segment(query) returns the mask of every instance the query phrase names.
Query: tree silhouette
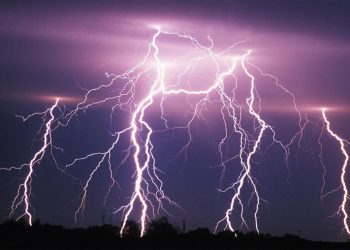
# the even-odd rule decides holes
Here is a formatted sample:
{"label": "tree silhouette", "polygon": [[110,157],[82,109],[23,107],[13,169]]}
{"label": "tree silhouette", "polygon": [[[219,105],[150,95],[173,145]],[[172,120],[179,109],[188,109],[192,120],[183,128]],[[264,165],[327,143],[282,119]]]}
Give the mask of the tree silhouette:
{"label": "tree silhouette", "polygon": [[126,225],[123,232],[123,237],[127,238],[128,239],[135,239],[139,237],[140,235],[140,230],[139,226],[135,221],[131,220],[130,220],[126,222]]}
{"label": "tree silhouette", "polygon": [[145,237],[140,238],[140,230],[138,224],[134,221],[128,221],[125,228],[124,237],[120,237],[119,232],[120,228],[112,225],[92,226],[88,228],[81,228],[67,229],[61,226],[47,224],[41,224],[39,220],[34,223],[31,228],[25,220],[13,221],[15,220],[7,220],[0,224],[0,249],[56,249],[74,249],[78,250],[89,249],[105,249],[142,250],[151,249],[155,250],[188,249],[218,250],[225,249],[267,249],[271,250],[284,249],[316,249],[326,249],[330,250],[343,249],[350,249],[350,242],[328,242],[312,241],[301,238],[297,235],[286,234],[280,237],[267,234],[252,232],[236,232],[224,231],[214,235],[206,228],[200,228],[184,234],[179,234],[177,230],[168,221],[165,217],[159,219],[149,223]]}
{"label": "tree silhouette", "polygon": [[160,219],[152,221],[149,225],[146,236],[148,237],[155,238],[163,238],[161,239],[175,238],[178,234],[177,230],[174,227],[174,226],[169,223],[166,217],[165,217],[160,218]]}

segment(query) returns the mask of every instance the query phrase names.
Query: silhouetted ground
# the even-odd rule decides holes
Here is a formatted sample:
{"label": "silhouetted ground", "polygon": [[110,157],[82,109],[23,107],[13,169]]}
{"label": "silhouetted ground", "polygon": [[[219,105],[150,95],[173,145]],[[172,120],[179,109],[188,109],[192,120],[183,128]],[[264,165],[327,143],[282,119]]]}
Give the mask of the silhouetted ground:
{"label": "silhouetted ground", "polygon": [[43,225],[36,221],[31,228],[26,222],[9,220],[0,225],[0,248],[3,249],[157,249],[266,249],[350,249],[350,243],[318,242],[301,239],[297,236],[288,234],[282,237],[278,237],[262,234],[257,234],[253,232],[244,234],[239,232],[236,234],[228,231],[224,231],[214,235],[207,228],[200,228],[196,230],[185,233],[180,233],[168,222],[165,217],[150,223],[146,235],[141,238],[138,237],[139,233],[138,225],[133,221],[128,222],[123,238],[119,236],[119,227],[110,225],[95,226],[84,229],[80,228],[76,229],[66,229],[61,226],[56,226],[45,224]]}

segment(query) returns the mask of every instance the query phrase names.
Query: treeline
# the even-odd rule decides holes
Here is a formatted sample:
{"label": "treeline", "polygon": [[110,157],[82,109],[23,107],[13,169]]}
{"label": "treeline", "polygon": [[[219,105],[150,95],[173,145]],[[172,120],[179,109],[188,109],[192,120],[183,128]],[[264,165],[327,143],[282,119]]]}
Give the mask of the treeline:
{"label": "treeline", "polygon": [[186,233],[182,233],[167,221],[166,217],[150,222],[146,233],[142,238],[138,237],[140,232],[137,223],[130,221],[127,224],[123,238],[119,234],[120,228],[112,225],[93,226],[85,229],[81,228],[71,229],[67,229],[61,226],[42,224],[37,220],[31,227],[23,220],[18,221],[10,220],[3,222],[0,226],[0,248],[5,249],[350,249],[350,243],[316,242],[298,238],[298,236],[287,234],[281,237],[272,236],[267,234],[259,234],[252,232],[246,233],[225,231],[213,234],[206,228],[200,228]]}

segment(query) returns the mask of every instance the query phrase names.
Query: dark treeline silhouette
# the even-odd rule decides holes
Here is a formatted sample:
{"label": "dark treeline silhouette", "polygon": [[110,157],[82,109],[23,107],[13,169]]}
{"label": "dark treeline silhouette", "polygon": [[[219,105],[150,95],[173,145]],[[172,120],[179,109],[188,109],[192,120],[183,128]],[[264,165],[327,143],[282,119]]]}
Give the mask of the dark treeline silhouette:
{"label": "dark treeline silhouette", "polygon": [[120,237],[119,232],[120,228],[112,225],[93,226],[88,228],[66,229],[61,226],[57,226],[46,224],[41,224],[38,220],[31,227],[23,220],[16,221],[12,220],[8,220],[0,224],[0,248],[5,249],[350,249],[350,243],[346,242],[341,243],[314,241],[299,238],[299,236],[287,234],[281,237],[272,236],[268,234],[258,234],[254,232],[245,233],[239,232],[233,233],[229,231],[225,231],[213,234],[206,228],[201,228],[185,233],[179,233],[180,230],[171,225],[165,217],[150,222],[146,234],[141,239],[139,236],[140,231],[137,223],[132,221],[128,222],[126,227],[124,236]]}

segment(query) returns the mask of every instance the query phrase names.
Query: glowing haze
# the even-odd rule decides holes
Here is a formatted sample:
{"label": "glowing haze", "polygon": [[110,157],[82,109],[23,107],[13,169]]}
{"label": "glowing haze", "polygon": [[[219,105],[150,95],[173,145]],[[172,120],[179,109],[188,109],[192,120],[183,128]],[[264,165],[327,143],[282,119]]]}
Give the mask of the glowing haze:
{"label": "glowing haze", "polygon": [[[331,20],[339,28],[331,32],[327,26],[320,28],[323,18],[307,15],[311,5],[299,3],[305,25],[300,28],[297,22],[282,16],[291,9],[290,4],[276,6],[271,2],[259,7],[270,9],[281,25],[249,7],[229,0],[216,5],[214,1],[206,1],[199,7],[195,1],[177,5],[169,1],[168,6],[154,0],[149,6],[141,2],[99,5],[91,3],[80,9],[76,4],[70,10],[65,3],[51,6],[47,4],[27,6],[4,4],[0,33],[5,43],[3,50],[6,60],[1,59],[6,73],[1,86],[2,135],[1,180],[5,187],[1,192],[2,215],[17,219],[24,218],[31,224],[36,219],[67,225],[88,225],[100,221],[120,224],[122,236],[127,221],[133,219],[140,223],[141,236],[146,232],[148,220],[165,215],[176,224],[186,219],[190,228],[206,225],[215,231],[226,229],[278,233],[304,231],[305,236],[314,239],[338,240],[350,234],[349,225],[348,160],[350,131],[342,124],[348,120],[347,79],[348,38],[337,19]],[[320,15],[327,15],[330,7],[324,3],[319,9]],[[342,18],[343,11],[334,7]]]}

